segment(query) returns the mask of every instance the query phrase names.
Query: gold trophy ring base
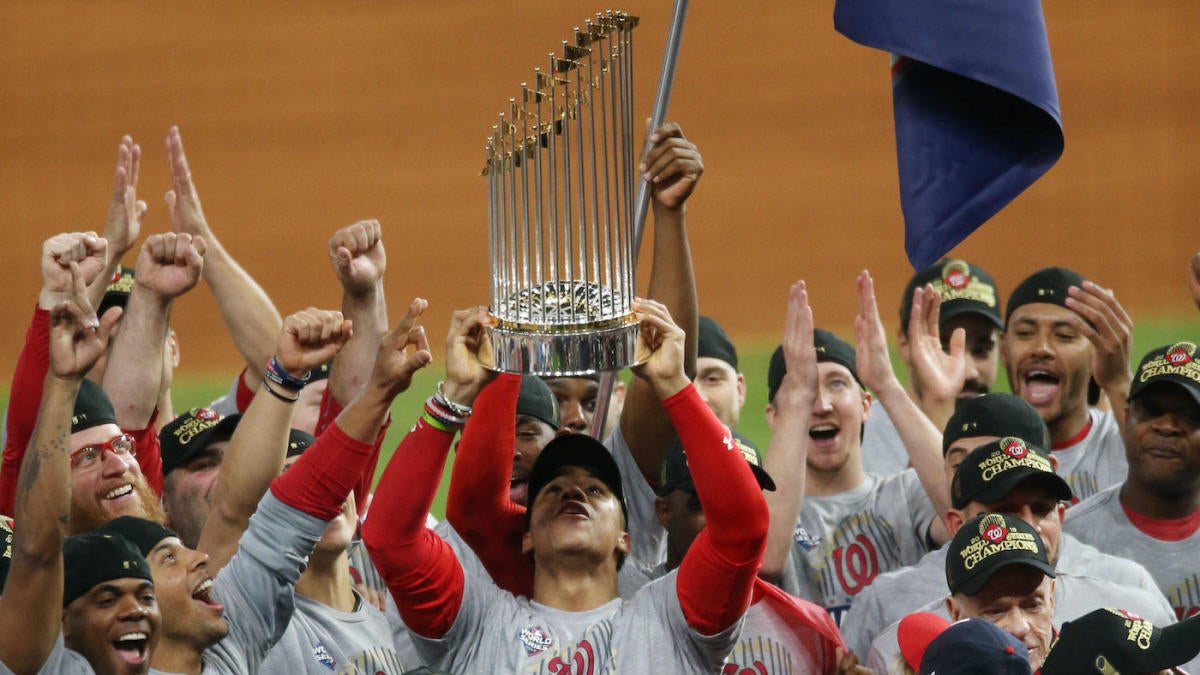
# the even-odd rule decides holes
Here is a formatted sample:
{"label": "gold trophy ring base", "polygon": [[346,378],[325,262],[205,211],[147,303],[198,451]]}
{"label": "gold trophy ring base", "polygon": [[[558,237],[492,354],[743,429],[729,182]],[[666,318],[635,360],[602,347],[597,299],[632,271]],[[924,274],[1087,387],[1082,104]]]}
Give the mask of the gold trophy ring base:
{"label": "gold trophy ring base", "polygon": [[480,357],[491,356],[495,362],[483,364],[496,371],[554,377],[592,375],[599,372],[619,370],[636,364],[635,353],[638,337],[638,322],[630,316],[601,328],[580,326],[576,331],[564,326],[549,327],[545,330],[531,330],[529,326],[513,327],[503,324],[487,327],[492,353],[488,356],[483,349]]}

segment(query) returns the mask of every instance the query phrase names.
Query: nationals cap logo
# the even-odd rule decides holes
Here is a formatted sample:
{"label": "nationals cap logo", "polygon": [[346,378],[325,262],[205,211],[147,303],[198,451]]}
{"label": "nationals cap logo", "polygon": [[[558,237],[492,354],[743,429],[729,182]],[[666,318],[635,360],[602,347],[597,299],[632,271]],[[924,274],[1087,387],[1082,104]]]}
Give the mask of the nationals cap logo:
{"label": "nationals cap logo", "polygon": [[969,266],[965,261],[959,260],[951,260],[943,268],[942,273],[942,277],[945,284],[956,290],[960,290],[964,288],[969,284],[971,279]]}
{"label": "nationals cap logo", "polygon": [[211,421],[219,419],[219,414],[210,409],[204,408],[197,408],[194,415],[197,419],[205,421]]}
{"label": "nationals cap logo", "polygon": [[1000,443],[1003,452],[1013,458],[1020,459],[1028,454],[1028,450],[1025,444],[1021,439],[1014,437],[1005,437]]}
{"label": "nationals cap logo", "polygon": [[1009,531],[1004,522],[1003,517],[997,514],[990,514],[981,520],[979,527],[979,531],[982,538],[994,544],[1000,543],[1006,538]]}
{"label": "nationals cap logo", "polygon": [[1196,349],[1196,345],[1189,342],[1180,342],[1168,349],[1165,355],[1165,359],[1173,366],[1183,366],[1192,362]]}

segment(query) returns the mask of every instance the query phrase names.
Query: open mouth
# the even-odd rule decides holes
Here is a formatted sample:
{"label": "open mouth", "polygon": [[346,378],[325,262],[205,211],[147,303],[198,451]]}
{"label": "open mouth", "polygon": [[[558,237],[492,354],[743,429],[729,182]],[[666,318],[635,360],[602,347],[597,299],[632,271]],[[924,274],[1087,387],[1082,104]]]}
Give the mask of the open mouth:
{"label": "open mouth", "polygon": [[145,632],[129,632],[121,636],[112,642],[115,649],[122,659],[129,664],[138,665],[145,663],[148,656],[149,635]]}
{"label": "open mouth", "polygon": [[523,505],[527,504],[528,496],[528,480],[523,478],[514,478],[510,480],[509,491],[509,498],[512,502]]}
{"label": "open mouth", "polygon": [[132,484],[125,484],[111,490],[104,495],[104,500],[115,500],[124,497],[133,493],[133,488]]}
{"label": "open mouth", "polygon": [[213,578],[207,578],[198,585],[191,595],[193,599],[208,607],[222,612],[224,608],[222,604],[217,602],[212,598],[211,593],[213,586]]}
{"label": "open mouth", "polygon": [[1032,406],[1046,405],[1055,399],[1059,392],[1061,378],[1055,373],[1042,369],[1034,369],[1025,373],[1023,380],[1025,398]]}
{"label": "open mouth", "polygon": [[564,515],[586,518],[590,517],[586,508],[578,502],[574,501],[566,501],[559,509],[557,515],[561,516]]}
{"label": "open mouth", "polygon": [[810,428],[809,433],[810,438],[816,441],[829,441],[834,439],[840,431],[839,428],[832,424],[819,424]]}

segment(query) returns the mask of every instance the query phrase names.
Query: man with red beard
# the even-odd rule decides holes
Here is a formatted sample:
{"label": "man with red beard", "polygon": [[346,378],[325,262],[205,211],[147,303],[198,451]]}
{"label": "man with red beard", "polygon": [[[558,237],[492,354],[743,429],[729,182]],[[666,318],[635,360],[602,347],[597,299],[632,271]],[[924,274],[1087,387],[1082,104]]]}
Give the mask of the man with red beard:
{"label": "man with red beard", "polygon": [[[1104,289],[1073,271],[1053,266],[1036,272],[1016,286],[1009,300],[1001,351],[1012,390],[1038,411],[1050,432],[1052,452],[1057,461],[1057,472],[1066,479],[1077,501],[1084,499],[1125,479],[1127,467],[1121,433],[1132,374],[1130,368],[1132,321],[1110,290]],[[1088,391],[1092,379],[1107,397],[1111,412],[1089,407]]]}
{"label": "man with red beard", "polygon": [[[152,418],[147,414],[140,427],[119,428],[115,411],[99,387],[84,383],[70,442],[73,452],[89,447],[106,449],[94,453],[96,462],[71,467],[72,505],[68,526],[70,533],[85,532],[106,520],[123,514],[162,520],[157,494],[162,487],[160,451]],[[6,440],[0,471],[0,512],[11,510],[17,482],[17,473],[33,429],[48,363],[49,309],[71,298],[71,264],[75,264],[83,284],[104,283],[97,280],[106,260],[107,242],[93,233],[67,233],[54,236],[43,243],[42,268],[43,283],[34,317],[14,374],[6,426]],[[146,240],[138,264],[148,272],[147,284],[161,273],[171,278],[165,267],[180,268],[173,273],[198,276],[199,252],[189,238],[155,234]],[[159,389],[155,384],[136,399],[149,399],[151,411]]]}

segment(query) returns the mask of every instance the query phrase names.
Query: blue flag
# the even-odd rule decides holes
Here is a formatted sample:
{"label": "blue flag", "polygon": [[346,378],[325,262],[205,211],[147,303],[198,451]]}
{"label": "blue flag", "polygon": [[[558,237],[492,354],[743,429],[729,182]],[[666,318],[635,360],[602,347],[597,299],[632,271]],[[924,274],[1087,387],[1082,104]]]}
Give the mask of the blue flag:
{"label": "blue flag", "polygon": [[905,223],[905,249],[914,269],[922,269],[936,261],[1033,183],[1055,163],[1063,150],[1062,121],[1043,14],[1039,0],[836,0],[835,28],[853,41],[892,53],[893,96],[901,202]]}

